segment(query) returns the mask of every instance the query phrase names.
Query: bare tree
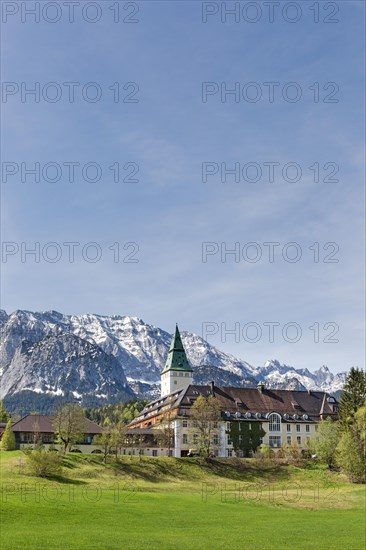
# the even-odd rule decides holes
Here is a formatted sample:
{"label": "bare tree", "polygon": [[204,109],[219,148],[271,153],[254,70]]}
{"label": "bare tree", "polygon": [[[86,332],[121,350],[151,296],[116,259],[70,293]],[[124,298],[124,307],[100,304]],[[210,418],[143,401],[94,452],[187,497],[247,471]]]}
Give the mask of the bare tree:
{"label": "bare tree", "polygon": [[96,444],[102,447],[103,459],[104,463],[106,463],[108,454],[110,454],[114,445],[114,431],[112,425],[108,425],[103,428],[103,433],[98,436]]}
{"label": "bare tree", "polygon": [[142,450],[145,444],[146,440],[145,435],[141,433],[140,433],[139,429],[134,429],[136,430],[131,430],[135,433],[129,433],[128,438],[128,444],[131,448],[135,449],[135,447],[138,451],[138,455],[141,461],[142,455]]}
{"label": "bare tree", "polygon": [[219,421],[221,417],[221,407],[217,398],[211,395],[206,398],[204,396],[200,395],[192,406],[190,418],[193,422],[193,426],[191,430],[194,445],[200,455],[207,457],[209,457],[214,448],[218,446],[218,443],[215,443],[215,439],[219,440]]}
{"label": "bare tree", "polygon": [[101,446],[104,457],[104,463],[106,463],[108,454],[111,454],[114,450],[115,456],[116,461],[117,459],[118,452],[125,443],[127,426],[121,421],[113,425],[108,422],[104,427],[102,433],[97,439],[97,445]]}
{"label": "bare tree", "polygon": [[117,461],[117,455],[120,450],[124,445],[126,441],[127,425],[122,421],[116,423],[113,429],[113,443],[115,451],[115,457]]}
{"label": "bare tree", "polygon": [[32,442],[34,446],[34,450],[35,449],[39,450],[43,448],[42,436],[41,435],[39,421],[35,420],[32,426]]}
{"label": "bare tree", "polygon": [[169,409],[165,415],[158,428],[156,431],[155,439],[158,441],[159,445],[163,448],[167,448],[168,456],[171,456],[171,451],[174,447],[174,421],[176,413]]}
{"label": "bare tree", "polygon": [[70,403],[62,406],[58,411],[53,421],[56,437],[56,441],[63,445],[63,450],[65,453],[70,450],[71,446],[81,440],[82,440],[83,436],[87,431],[87,420],[81,407],[75,403]]}

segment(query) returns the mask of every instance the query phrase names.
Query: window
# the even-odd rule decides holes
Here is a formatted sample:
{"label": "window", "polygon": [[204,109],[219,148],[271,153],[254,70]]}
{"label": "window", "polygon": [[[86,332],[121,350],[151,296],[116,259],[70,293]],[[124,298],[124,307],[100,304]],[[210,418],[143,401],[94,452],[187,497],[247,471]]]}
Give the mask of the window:
{"label": "window", "polygon": [[306,426],[306,432],[308,432],[309,434],[310,430],[310,426],[308,423]]}
{"label": "window", "polygon": [[213,444],[215,445],[219,445],[219,437],[218,435],[214,435],[213,438]]}
{"label": "window", "polygon": [[175,379],[174,382],[175,386],[177,383],[177,381]]}
{"label": "window", "polygon": [[158,452],[155,448],[153,451],[152,449],[152,456],[156,457],[157,455],[158,457]]}
{"label": "window", "polygon": [[218,428],[218,422],[216,421],[214,422],[213,423],[213,428],[216,429]]}
{"label": "window", "polygon": [[227,443],[228,445],[232,445],[232,440],[229,434],[227,437]]}
{"label": "window", "polygon": [[269,417],[269,431],[272,432],[280,432],[281,430],[281,419],[280,415],[276,413],[272,413]]}
{"label": "window", "polygon": [[287,435],[287,444],[290,445],[292,444],[292,439],[290,435]]}
{"label": "window", "polygon": [[260,437],[260,444],[263,444],[264,439],[262,438],[264,437]]}
{"label": "window", "polygon": [[193,443],[196,444],[197,444],[198,440],[198,435],[199,434],[195,433],[193,435]]}
{"label": "window", "polygon": [[182,425],[184,427],[188,427],[188,420],[183,420]]}
{"label": "window", "polygon": [[183,434],[182,439],[182,443],[184,444],[188,444],[188,438],[187,434]]}
{"label": "window", "polygon": [[231,449],[227,449],[227,457],[231,458],[233,455],[233,451]]}
{"label": "window", "polygon": [[315,431],[318,431],[318,426],[316,423],[315,427]]}
{"label": "window", "polygon": [[297,436],[297,441],[298,445],[301,445],[301,436]]}
{"label": "window", "polygon": [[298,424],[296,424],[296,432],[301,432],[301,426]]}
{"label": "window", "polygon": [[196,428],[197,428],[197,421],[194,420],[193,423],[193,427]]}
{"label": "window", "polygon": [[227,430],[230,430],[230,422],[227,422],[226,426]]}
{"label": "window", "polygon": [[173,451],[171,450],[169,450],[169,455],[170,457],[173,456]]}
{"label": "window", "polygon": [[289,424],[287,424],[287,432],[291,432],[291,425]]}
{"label": "window", "polygon": [[270,435],[269,438],[269,443],[270,447],[281,447],[281,436],[274,436]]}

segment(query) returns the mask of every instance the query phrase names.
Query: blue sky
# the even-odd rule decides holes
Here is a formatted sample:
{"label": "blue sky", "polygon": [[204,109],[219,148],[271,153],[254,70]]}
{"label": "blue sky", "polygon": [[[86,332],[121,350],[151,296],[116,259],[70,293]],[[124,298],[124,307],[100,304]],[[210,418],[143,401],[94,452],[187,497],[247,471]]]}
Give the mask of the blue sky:
{"label": "blue sky", "polygon": [[[56,81],[63,91],[59,102],[34,101],[29,95],[23,103],[19,93],[3,98],[2,161],[18,164],[19,172],[2,183],[2,241],[28,247],[56,242],[62,253],[60,260],[53,263],[27,255],[23,263],[19,252],[2,259],[2,307],[10,312],[16,309],[43,310],[54,309],[67,313],[131,314],[171,332],[177,320],[181,328],[203,335],[203,323],[215,323],[219,330],[207,340],[256,366],[271,358],[312,370],[326,364],[336,372],[364,362],[364,252],[363,247],[364,179],[364,6],[363,2],[337,2],[339,23],[324,23],[325,3],[320,1],[320,22],[315,24],[309,2],[301,2],[302,16],[297,23],[288,23],[278,11],[272,24],[261,2],[262,16],[255,24],[230,18],[222,24],[219,12],[202,23],[202,2],[139,2],[138,23],[113,23],[109,0],[98,3],[103,16],[94,24],[84,21],[77,9],[74,23],[69,23],[65,9],[59,22],[34,22],[29,15],[22,24],[19,12],[3,23],[2,47],[3,81],[30,87]],[[203,162],[247,165],[255,162],[264,170],[259,182],[235,181],[230,175],[223,184],[218,174],[203,183],[201,174]],[[256,104],[230,95],[222,102],[218,93],[202,101],[202,82],[226,83],[228,89],[254,81],[264,95]],[[203,242],[217,243],[219,249],[254,242],[263,255],[255,264],[229,254],[222,262],[219,252],[202,261]],[[23,183],[19,175],[22,161],[27,166],[55,162],[64,167],[59,182],[36,181],[29,175]],[[98,163],[103,176],[95,183],[84,180],[78,167],[74,182],[70,182],[64,162]],[[109,166],[117,162],[138,164],[138,183],[114,182]],[[114,102],[110,86],[119,81],[121,87],[128,82],[138,83],[137,103]],[[137,263],[114,262],[110,245],[118,241],[123,257],[133,250],[121,248],[129,242],[138,243]],[[80,90],[87,82],[96,82],[102,91],[102,100],[94,103],[83,100]],[[87,243],[97,242],[103,256],[94,264],[84,259],[79,249]],[[291,161],[303,169],[300,181],[285,182],[280,170]],[[288,242],[296,242],[303,255],[296,264],[284,260],[281,253]],[[280,93],[288,82],[295,82],[303,95],[298,102],[285,101]],[[289,321],[301,327],[301,339],[291,343],[282,336],[282,329]],[[256,343],[242,335],[248,322],[261,327],[262,335]],[[338,182],[322,182],[332,167],[323,168],[329,161],[339,166]],[[263,163],[280,163],[274,181],[269,184]],[[79,82],[74,103],[68,102],[67,89],[62,82]],[[329,81],[338,85],[335,104],[322,101],[334,88],[322,89]],[[269,262],[265,242],[278,242],[274,262]],[[72,264],[63,242],[79,242]],[[278,82],[273,103],[269,102],[266,82]],[[339,326],[338,342],[323,342],[335,326]],[[319,162],[321,182],[316,183],[309,167]],[[268,336],[267,322],[278,322],[273,343]],[[338,263],[324,263],[324,256],[335,250],[333,246],[340,247],[334,256]],[[236,325],[241,331],[238,339],[223,333]],[[321,261],[315,263],[312,243],[319,243]],[[319,81],[320,101],[315,103],[312,85]],[[320,342],[314,343],[313,324],[319,322]],[[121,2],[123,16],[132,9]],[[336,243],[324,251],[324,243]]]}

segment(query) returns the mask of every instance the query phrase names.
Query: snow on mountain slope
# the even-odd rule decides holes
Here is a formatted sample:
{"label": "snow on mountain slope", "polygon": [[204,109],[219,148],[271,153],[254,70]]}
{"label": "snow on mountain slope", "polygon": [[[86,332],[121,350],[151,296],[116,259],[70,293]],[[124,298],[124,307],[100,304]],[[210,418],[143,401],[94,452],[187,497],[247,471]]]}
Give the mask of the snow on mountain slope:
{"label": "snow on mountain slope", "polygon": [[[14,394],[28,388],[34,392],[55,395],[59,392],[73,392],[77,395],[90,394],[105,395],[107,400],[115,397],[122,390],[130,391],[127,384],[136,389],[139,395],[149,393],[148,388],[156,393],[160,379],[160,372],[164,367],[171,339],[171,334],[151,325],[136,317],[120,316],[105,316],[93,314],[77,315],[64,315],[56,311],[32,312],[19,310],[9,315],[0,309],[0,373],[1,395]],[[191,365],[197,368],[197,377],[201,383],[208,383],[214,374],[218,383],[232,381],[233,385],[254,385],[260,380],[265,382],[267,386],[280,389],[310,389],[334,392],[342,389],[347,373],[333,374],[324,366],[312,373],[307,369],[297,369],[274,360],[267,361],[263,366],[255,368],[243,360],[222,352],[195,334],[182,331],[182,339]]]}
{"label": "snow on mountain slope", "polygon": [[46,335],[42,340],[35,342],[23,340],[17,348],[9,365],[5,366],[1,382],[0,397],[24,391],[29,391],[41,394],[46,393],[52,396],[64,396],[69,395],[77,399],[86,397],[104,400],[122,393],[133,398],[133,394],[128,387],[126,378],[117,359],[111,355],[108,355],[96,345],[83,340],[72,334]]}
{"label": "snow on mountain slope", "polygon": [[[41,313],[29,313],[30,324],[41,323],[44,327],[36,326],[42,334],[68,332],[88,341],[96,344],[107,353],[115,356],[120,362],[128,379],[153,383],[160,382],[160,372],[165,364],[171,340],[171,334],[151,325],[136,317],[120,316],[104,316],[93,314],[74,316],[63,315],[57,312],[52,311]],[[252,367],[247,363],[220,351],[197,335],[187,332],[182,332],[182,338],[187,354],[188,359],[192,365],[210,365],[222,368],[241,376],[250,374]]]}
{"label": "snow on mountain slope", "polygon": [[275,389],[290,389],[288,386],[290,382],[296,386],[296,380],[298,385],[298,389],[305,389],[326,391],[332,393],[343,388],[346,376],[346,372],[333,375],[327,366],[323,366],[312,374],[308,369],[298,369],[281,363],[277,360],[270,360],[265,363],[263,367],[258,367],[253,370],[253,375],[259,380],[265,381],[267,385]]}

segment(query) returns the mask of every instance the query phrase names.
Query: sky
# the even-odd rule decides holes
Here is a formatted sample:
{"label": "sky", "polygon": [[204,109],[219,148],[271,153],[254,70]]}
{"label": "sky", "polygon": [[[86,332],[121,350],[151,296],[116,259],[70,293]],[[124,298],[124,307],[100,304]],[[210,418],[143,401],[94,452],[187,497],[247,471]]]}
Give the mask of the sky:
{"label": "sky", "polygon": [[[364,364],[364,41],[364,3],[356,1],[328,2],[214,2],[185,1],[85,2],[75,3],[73,18],[68,3],[40,1],[38,14],[26,13],[36,2],[2,2],[2,206],[1,306],[9,313],[19,308],[34,311],[56,310],[69,314],[133,315],[172,333],[176,321],[181,329],[197,333],[214,345],[257,366],[272,358],[292,366],[314,370],[325,364],[335,373]],[[240,10],[233,14],[224,12],[236,7]]]}

